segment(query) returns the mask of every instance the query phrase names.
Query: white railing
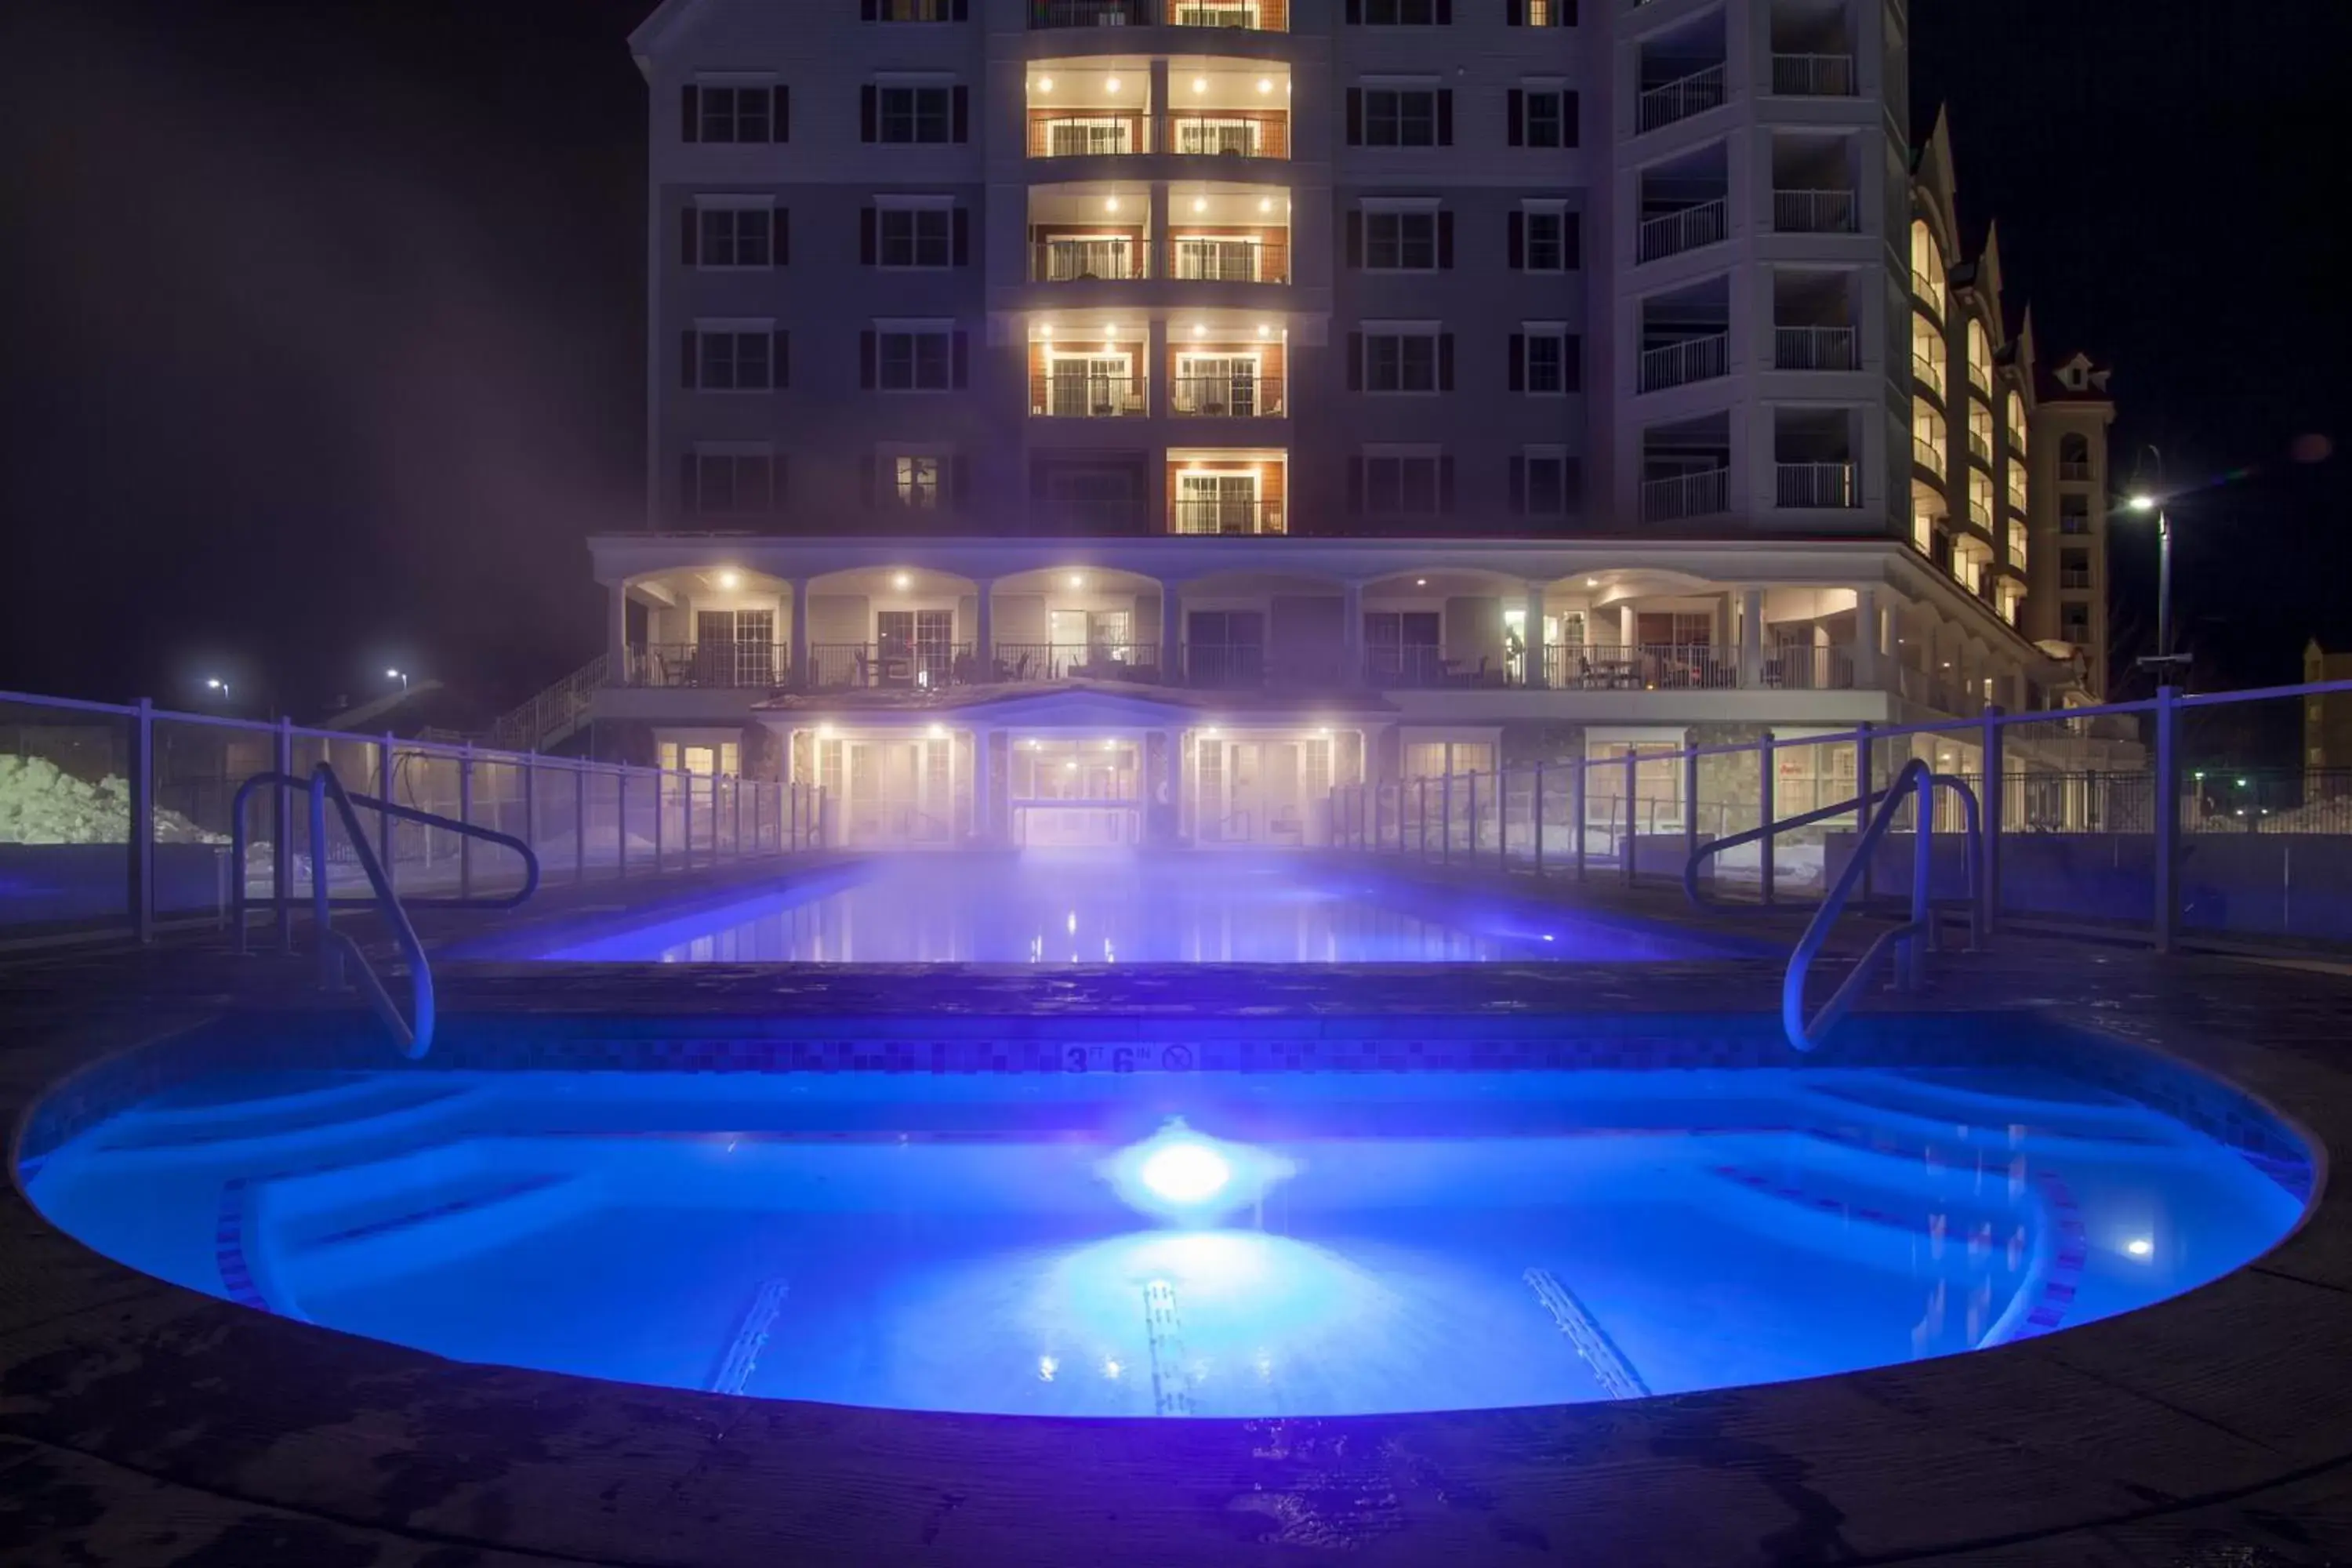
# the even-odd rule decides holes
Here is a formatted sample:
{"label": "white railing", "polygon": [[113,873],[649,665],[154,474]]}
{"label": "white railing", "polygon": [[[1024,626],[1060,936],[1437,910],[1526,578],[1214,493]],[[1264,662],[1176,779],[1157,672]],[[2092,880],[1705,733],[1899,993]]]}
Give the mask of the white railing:
{"label": "white railing", "polygon": [[1650,132],[1723,105],[1726,99],[1724,68],[1721,62],[1642,91],[1637,100],[1637,132]]}
{"label": "white railing", "polygon": [[490,744],[519,750],[539,750],[558,744],[574,732],[585,717],[594,692],[605,684],[611,674],[608,656],[602,654],[496,721],[489,732]]}
{"label": "white railing", "polygon": [[1692,339],[1643,352],[1640,357],[1639,391],[1649,392],[1724,376],[1727,374],[1727,332]]}
{"label": "white railing", "polygon": [[1927,357],[1915,353],[1913,363],[1915,381],[1930,390],[1940,399],[1945,392],[1945,367]]}
{"label": "white railing", "polygon": [[1710,515],[1725,511],[1728,468],[1715,468],[1643,481],[1640,489],[1640,515],[1643,521],[1666,521]]}
{"label": "white railing", "polygon": [[1644,263],[1722,241],[1727,237],[1726,203],[1721,197],[1691,207],[1643,220],[1637,229],[1637,260]]}
{"label": "white railing", "polygon": [[1775,368],[1785,370],[1817,371],[1825,370],[1852,370],[1858,367],[1856,335],[1853,326],[1780,326],[1775,329]]}
{"label": "white railing", "polygon": [[1845,54],[1774,54],[1772,60],[1773,92],[1778,96],[1801,96],[1850,97],[1856,92],[1853,58]]}
{"label": "white railing", "polygon": [[1776,498],[1778,506],[1787,508],[1852,509],[1862,505],[1857,467],[1850,461],[1776,463]]}
{"label": "white railing", "polygon": [[1857,227],[1855,194],[1852,191],[1831,189],[1790,189],[1774,191],[1774,225],[1776,231],[1786,233],[1853,233]]}
{"label": "white railing", "polygon": [[1946,471],[1945,451],[1941,447],[1915,436],[1914,440],[1914,459],[1916,464],[1941,477]]}
{"label": "white railing", "polygon": [[1969,454],[1980,463],[1990,466],[1992,461],[1992,450],[1990,437],[1972,429],[1969,434],[1968,439]]}

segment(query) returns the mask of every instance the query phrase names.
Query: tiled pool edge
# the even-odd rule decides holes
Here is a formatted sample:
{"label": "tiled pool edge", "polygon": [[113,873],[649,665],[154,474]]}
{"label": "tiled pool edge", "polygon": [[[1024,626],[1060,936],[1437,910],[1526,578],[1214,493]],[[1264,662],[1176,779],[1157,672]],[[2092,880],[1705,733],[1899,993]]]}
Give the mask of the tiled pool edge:
{"label": "tiled pool edge", "polygon": [[[448,1364],[267,1319],[133,1278],[83,1255],[89,1305],[73,1317],[0,1326],[0,1440],[104,1447],[172,1484],[314,1511],[353,1530],[429,1542],[473,1542],[593,1563],[880,1562],[1144,1561],[1274,1565],[1344,1548],[1361,1563],[1541,1560],[1575,1540],[1614,1542],[1613,1560],[1687,1563],[1939,1554],[1947,1561],[2097,1563],[2082,1531],[2149,1528],[2334,1483],[2352,1449],[2352,1356],[2336,1319],[2352,1255],[2341,1206],[2324,1190],[2312,1225],[2278,1255],[2178,1301],[2010,1351],[1812,1383],[1582,1413],[1568,1409],[1349,1423],[1072,1424],[899,1419],[814,1406],[753,1406]],[[2210,1032],[2158,1042],[2244,1054],[2281,1088],[2329,1087],[2314,1131],[2344,1137],[2352,1120],[2341,1071]],[[74,1246],[17,1224],[10,1228],[52,1260]],[[187,1429],[160,1433],[141,1412],[178,1412]],[[198,1384],[227,1391],[191,1405]]]}

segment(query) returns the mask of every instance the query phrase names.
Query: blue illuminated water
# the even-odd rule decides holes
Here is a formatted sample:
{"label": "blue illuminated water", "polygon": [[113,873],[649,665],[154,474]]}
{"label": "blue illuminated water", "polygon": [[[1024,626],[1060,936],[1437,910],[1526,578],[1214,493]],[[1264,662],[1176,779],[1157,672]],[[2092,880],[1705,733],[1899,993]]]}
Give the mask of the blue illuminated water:
{"label": "blue illuminated water", "polygon": [[1471,894],[1458,897],[1301,859],[1231,855],[1031,850],[1015,855],[904,856],[873,862],[853,877],[558,942],[540,956],[593,961],[1035,963],[1477,962],[1516,958],[1633,961],[1726,955],[1741,950],[1727,942]]}
{"label": "blue illuminated water", "polygon": [[[2235,1152],[2149,1110],[2051,1074],[2007,1069],[1925,1074],[1817,1069],[1624,1073],[960,1076],[423,1072],[223,1076],[149,1101],[85,1131],[28,1173],[32,1197],[58,1224],[125,1263],[200,1290],[452,1357],[645,1383],[888,1407],[1070,1415],[1352,1414],[1584,1401],[1778,1380],[1961,1352],[2123,1312],[2211,1279],[2267,1250],[2296,1220],[2302,1202]],[[1177,1117],[1230,1155],[1235,1184],[1207,1205],[1157,1213],[1135,1200],[1132,1155]],[[1198,1193],[1198,1160],[1170,1186]]]}

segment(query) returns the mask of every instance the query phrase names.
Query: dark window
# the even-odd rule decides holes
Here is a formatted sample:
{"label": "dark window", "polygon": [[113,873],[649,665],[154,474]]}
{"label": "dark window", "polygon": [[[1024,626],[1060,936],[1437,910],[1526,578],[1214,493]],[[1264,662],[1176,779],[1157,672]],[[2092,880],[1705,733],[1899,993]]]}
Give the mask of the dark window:
{"label": "dark window", "polygon": [[884,208],[877,213],[879,265],[887,268],[945,268],[951,263],[951,210],[942,207]]}
{"label": "dark window", "polygon": [[882,85],[877,91],[878,113],[877,140],[883,142],[909,143],[943,143],[950,141],[951,89],[945,86],[901,87]]}
{"label": "dark window", "polygon": [[1524,458],[1524,510],[1529,514],[1556,515],[1566,511],[1568,497],[1568,458],[1559,454],[1529,454]]}
{"label": "dark window", "polygon": [[1360,0],[1360,20],[1366,26],[1427,26],[1441,25],[1451,21],[1451,0]]}
{"label": "dark window", "polygon": [[1363,498],[1365,512],[1375,515],[1435,515],[1440,510],[1440,459],[1434,456],[1369,456],[1363,458]]}
{"label": "dark window", "polygon": [[1565,337],[1555,333],[1529,333],[1526,339],[1526,390],[1534,394],[1558,394],[1566,390],[1565,358]]}
{"label": "dark window", "polygon": [[1369,211],[1364,214],[1364,266],[1370,270],[1434,270],[1438,266],[1437,244],[1438,215],[1433,211]]}
{"label": "dark window", "polygon": [[873,0],[873,19],[887,22],[942,22],[959,19],[954,0]]}
{"label": "dark window", "polygon": [[1438,337],[1433,333],[1367,334],[1364,340],[1364,386],[1367,391],[1381,393],[1419,393],[1438,391]]}
{"label": "dark window", "polygon": [[1566,215],[1562,210],[1530,209],[1525,213],[1525,266],[1527,270],[1544,271],[1565,270],[1567,263]]}
{"label": "dark window", "polygon": [[771,333],[764,331],[709,331],[698,333],[698,362],[695,384],[703,390],[771,391],[774,384]]}
{"label": "dark window", "polygon": [[767,511],[773,502],[773,458],[766,453],[724,453],[697,452],[691,468],[694,491],[689,503],[697,512],[713,514]]}
{"label": "dark window", "polygon": [[1438,145],[1438,89],[1370,88],[1363,89],[1363,144],[1370,146],[1427,147]]}
{"label": "dark window", "polygon": [[767,208],[743,207],[704,207],[698,209],[698,266],[705,268],[764,268],[772,265],[772,236],[774,214]]}
{"label": "dark window", "polygon": [[2059,499],[2059,525],[2061,532],[2066,534],[2087,534],[2091,531],[2088,497],[2080,495],[2062,495]]}
{"label": "dark window", "polygon": [[877,384],[884,390],[918,391],[948,390],[951,384],[951,333],[944,330],[916,331],[885,331],[877,334]]}
{"label": "dark window", "polygon": [[704,86],[693,89],[698,104],[695,138],[706,142],[730,143],[764,143],[782,139],[774,110],[778,90],[768,86]]}
{"label": "dark window", "polygon": [[1537,148],[1556,148],[1571,144],[1565,139],[1563,128],[1565,120],[1563,94],[1559,89],[1529,89],[1523,93],[1523,130],[1525,145]]}

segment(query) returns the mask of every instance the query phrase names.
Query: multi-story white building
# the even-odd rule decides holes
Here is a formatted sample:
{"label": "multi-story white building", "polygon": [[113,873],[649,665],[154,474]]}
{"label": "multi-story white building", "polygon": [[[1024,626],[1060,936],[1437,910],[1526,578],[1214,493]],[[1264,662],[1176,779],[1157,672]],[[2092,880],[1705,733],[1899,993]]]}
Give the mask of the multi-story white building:
{"label": "multi-story white building", "polygon": [[[650,90],[648,530],[591,542],[612,606],[604,658],[518,720],[509,737],[543,743],[585,721],[603,750],[825,784],[855,844],[1082,841],[1315,844],[1330,784],[1706,740],[2063,702],[2080,670],[2032,639],[2022,451],[2031,368],[2000,332],[1991,256],[1960,276],[1948,226],[1917,248],[1901,0],[667,0],[633,38]],[[1926,321],[1950,368],[1930,395],[1915,376]],[[1979,458],[1975,407],[1995,384],[2007,393]]]}

